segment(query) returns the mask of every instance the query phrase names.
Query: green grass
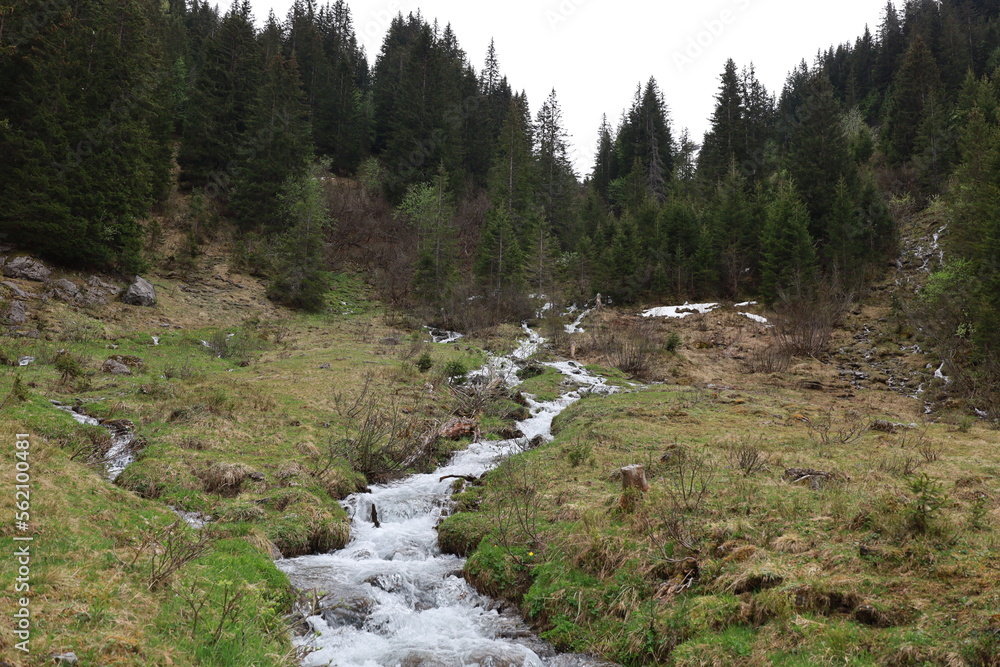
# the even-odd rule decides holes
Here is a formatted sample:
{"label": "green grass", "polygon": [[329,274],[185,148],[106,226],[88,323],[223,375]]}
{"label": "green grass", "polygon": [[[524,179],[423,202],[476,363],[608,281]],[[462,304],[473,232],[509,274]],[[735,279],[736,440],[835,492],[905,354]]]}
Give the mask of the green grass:
{"label": "green grass", "polygon": [[[983,642],[996,610],[996,500],[989,500],[990,517],[977,528],[972,520],[978,496],[992,487],[998,454],[996,432],[960,432],[944,424],[929,424],[920,440],[911,433],[869,433],[851,444],[822,446],[801,417],[818,424],[827,412],[794,390],[703,390],[662,384],[636,392],[583,399],[556,418],[556,440],[524,455],[523,477],[487,476],[474,521],[459,512],[441,527],[457,542],[463,529],[491,527],[466,565],[466,575],[480,587],[516,602],[560,648],[595,652],[625,664],[932,664],[959,656],[973,664],[997,656],[995,645]],[[926,498],[896,463],[900,457],[914,458],[916,470],[940,484],[946,500],[924,525],[912,518]],[[837,472],[841,476],[819,490],[783,481],[783,470],[794,467]],[[633,463],[643,463],[651,489],[647,494],[624,494],[614,472]],[[734,454],[741,445],[756,447],[768,463],[747,476]],[[865,419],[883,417],[876,404],[834,407],[833,422],[838,427],[851,421],[850,411],[865,411]],[[685,479],[689,490],[705,483],[705,497],[684,499]],[[940,452],[938,460],[925,460],[919,451],[929,442]],[[531,515],[535,524],[525,529],[508,517]],[[535,554],[528,560],[522,554],[526,544]]]}
{"label": "green grass", "polygon": [[[166,328],[147,324],[164,316],[179,322],[193,317],[192,308],[165,289],[162,309],[124,309],[120,317],[101,319],[74,312],[55,302],[43,321],[53,328],[49,339],[2,339],[0,349],[6,357],[35,356],[35,363],[0,375],[0,401],[10,394],[15,376],[29,392],[25,403],[11,398],[0,413],[4,433],[31,433],[33,469],[38,475],[33,499],[35,542],[42,556],[33,568],[34,656],[74,650],[83,664],[285,666],[294,664],[285,615],[291,610],[291,588],[270,557],[275,547],[285,555],[328,551],[345,544],[350,524],[337,500],[365,486],[369,481],[336,459],[319,475],[328,443],[345,436],[336,396],[348,401],[367,380],[382,398],[408,410],[424,425],[442,418],[453,400],[441,370],[452,361],[473,369],[485,356],[475,340],[447,346],[430,345],[424,331],[394,328],[358,278],[334,275],[330,302],[351,313],[344,315],[336,308],[325,315],[267,314],[251,308],[215,327]],[[166,506],[212,515],[212,550],[178,571],[167,586],[150,592],[142,565],[128,566],[119,561],[150,526],[163,527],[179,520]],[[99,462],[88,454],[107,434],[102,426],[80,426],[48,400],[82,404],[91,416],[132,420],[146,445],[114,486],[104,480]],[[212,466],[239,464],[264,478],[246,480],[232,494],[207,491]],[[130,376],[101,374],[101,364],[112,355],[130,355],[142,360]],[[62,379],[54,364],[59,349],[73,354],[83,372],[78,377]],[[426,375],[409,368],[411,358],[425,349],[432,354],[436,366]],[[14,574],[11,558],[0,563],[0,585],[9,591]],[[205,601],[196,628],[187,598]],[[0,655],[12,656],[10,635],[0,635]],[[0,526],[0,538],[7,545],[14,531],[9,521]],[[13,497],[3,494],[0,511],[11,517]],[[239,601],[226,615],[222,613],[227,595]],[[461,444],[440,443],[441,457]],[[181,523],[177,529],[193,540],[197,534]],[[218,344],[213,351],[200,341]]]}

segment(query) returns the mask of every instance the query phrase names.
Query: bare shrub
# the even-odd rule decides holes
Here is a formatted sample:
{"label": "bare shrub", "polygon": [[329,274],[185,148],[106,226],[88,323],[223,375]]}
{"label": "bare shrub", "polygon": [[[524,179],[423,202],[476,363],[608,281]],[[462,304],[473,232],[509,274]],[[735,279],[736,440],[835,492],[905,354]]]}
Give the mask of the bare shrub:
{"label": "bare shrub", "polygon": [[834,327],[849,307],[852,299],[850,295],[844,294],[831,289],[819,289],[815,293],[806,295],[782,292],[776,305],[773,319],[774,327],[774,334],[779,346],[794,355],[809,356],[817,356],[826,354]]}
{"label": "bare shrub", "polygon": [[686,456],[675,459],[674,464],[664,477],[664,485],[666,493],[675,512],[697,513],[708,496],[715,473],[715,468],[703,459],[693,456]]}
{"label": "bare shrub", "polygon": [[741,471],[745,477],[751,476],[768,468],[770,464],[770,460],[766,452],[762,450],[760,444],[762,440],[761,435],[754,438],[747,436],[745,440],[731,445],[726,449],[727,459],[732,467]]}
{"label": "bare shrub", "polygon": [[753,350],[747,356],[742,365],[743,372],[752,374],[759,373],[782,373],[787,371],[791,362],[791,353],[786,347],[771,343],[764,347]]}
{"label": "bare shrub", "polygon": [[207,553],[210,547],[211,537],[209,531],[200,531],[193,538],[183,522],[178,521],[159,529],[149,527],[142,531],[137,539],[122,549],[127,553],[124,557],[119,555],[117,544],[114,553],[119,562],[127,568],[143,570],[149,590],[153,591],[170,582],[174,573],[190,562]]}
{"label": "bare shrub", "polygon": [[368,375],[357,394],[352,399],[337,391],[333,398],[335,410],[342,422],[340,437],[330,438],[325,449],[313,460],[313,476],[321,477],[339,461],[344,461],[354,470],[370,481],[387,481],[400,475],[408,468],[427,458],[430,447],[424,447],[415,435],[420,426],[416,417],[404,415],[394,396],[376,390],[372,376]]}
{"label": "bare shrub", "polygon": [[858,442],[869,432],[872,422],[856,411],[849,411],[839,418],[835,418],[832,409],[819,417],[806,420],[806,423],[810,437],[823,453],[828,453],[835,446],[850,445]]}
{"label": "bare shrub", "polygon": [[912,455],[893,453],[878,460],[876,464],[876,469],[880,472],[899,477],[912,477],[920,467],[921,463],[916,456]]}
{"label": "bare shrub", "polygon": [[604,356],[610,365],[632,376],[642,378],[649,377],[653,370],[658,353],[664,347],[658,336],[656,325],[653,321],[615,321],[606,326],[590,330],[588,349]]}
{"label": "bare shrub", "polygon": [[510,391],[503,379],[494,373],[490,373],[476,377],[462,385],[449,384],[449,388],[455,400],[454,414],[467,417],[472,417],[486,411],[488,407],[500,400],[510,398]]}
{"label": "bare shrub", "polygon": [[516,562],[521,562],[518,553],[525,548],[540,549],[543,545],[543,538],[540,527],[541,509],[544,493],[530,471],[530,463],[521,456],[511,456],[506,458],[494,469],[487,474],[487,487],[489,491],[489,505],[492,511],[493,522],[491,528],[498,542]]}

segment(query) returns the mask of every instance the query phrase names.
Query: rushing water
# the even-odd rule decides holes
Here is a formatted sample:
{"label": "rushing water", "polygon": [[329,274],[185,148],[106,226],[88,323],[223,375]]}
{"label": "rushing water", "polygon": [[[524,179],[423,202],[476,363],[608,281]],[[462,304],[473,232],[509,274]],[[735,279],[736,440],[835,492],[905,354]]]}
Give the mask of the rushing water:
{"label": "rushing water", "polygon": [[[395,484],[373,487],[370,493],[352,495],[343,503],[352,517],[352,539],[346,548],[335,553],[278,561],[278,565],[299,589],[317,591],[322,598],[320,613],[307,619],[312,635],[296,641],[312,650],[301,663],[306,667],[336,666],[349,667],[432,665],[442,667],[471,665],[506,666],[568,666],[601,664],[586,656],[557,654],[551,646],[532,635],[519,616],[502,610],[497,602],[476,592],[460,575],[465,560],[439,551],[435,526],[449,508],[452,482],[444,476],[479,476],[505,455],[519,447],[519,441],[476,442],[434,473],[413,476]],[[544,402],[529,401],[531,416],[517,425],[527,438],[550,438],[553,418],[588,391],[608,393],[615,390],[573,362],[548,363],[568,377],[568,391],[556,401]],[[515,384],[517,363],[530,357],[544,340],[525,326],[528,337],[513,354],[492,359],[483,373],[496,374]],[[371,521],[373,504],[377,509],[379,528]]]}
{"label": "rushing water", "polygon": [[129,423],[124,420],[119,420],[103,423],[99,420],[77,411],[71,406],[64,405],[56,401],[52,401],[54,407],[67,413],[76,421],[81,424],[94,425],[104,425],[111,435],[111,446],[105,454],[103,460],[106,478],[113,483],[129,464],[135,461],[135,455],[134,450],[135,438]]}

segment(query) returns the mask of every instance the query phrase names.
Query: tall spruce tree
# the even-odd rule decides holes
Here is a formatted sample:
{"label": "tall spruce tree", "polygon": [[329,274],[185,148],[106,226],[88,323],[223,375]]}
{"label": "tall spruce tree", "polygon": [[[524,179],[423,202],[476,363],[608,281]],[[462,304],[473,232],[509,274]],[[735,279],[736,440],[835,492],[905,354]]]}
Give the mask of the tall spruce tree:
{"label": "tall spruce tree", "polygon": [[883,133],[883,149],[888,159],[897,165],[910,160],[918,149],[918,140],[921,130],[932,111],[940,85],[937,67],[933,55],[921,38],[917,36],[911,44],[895,77],[887,107]]}
{"label": "tall spruce tree", "polygon": [[711,121],[711,126],[705,136],[702,149],[699,155],[699,175],[711,184],[720,180],[729,172],[731,163],[741,164],[747,159],[746,146],[745,111],[742,92],[735,62],[730,58],[726,63],[721,79],[721,84],[716,97],[716,105]]}
{"label": "tall spruce tree", "polygon": [[260,227],[268,231],[281,231],[288,225],[277,196],[284,183],[304,177],[312,156],[308,108],[304,101],[295,59],[284,55],[282,31],[272,15],[261,36],[261,49],[266,61],[257,95],[248,112],[245,131],[237,154],[238,166],[235,170],[234,186],[230,198],[231,210],[238,223],[246,229]]}
{"label": "tall spruce tree", "polygon": [[124,0],[115,3],[81,0],[58,12],[48,11],[42,2],[20,2],[4,20],[5,29],[25,37],[0,56],[0,143],[4,155],[0,181],[5,203],[0,209],[0,229],[12,240],[57,261],[129,272],[140,268],[143,230],[138,221],[164,189],[169,167],[168,139],[161,101],[169,95],[170,67],[165,63],[161,7],[145,0]]}
{"label": "tall spruce tree", "polygon": [[554,88],[541,107],[536,117],[535,134],[539,202],[543,216],[549,227],[565,248],[574,247],[577,237],[576,195],[577,181],[568,157],[567,135],[563,125],[562,113]]}
{"label": "tall spruce tree", "polygon": [[815,285],[817,273],[817,258],[813,240],[809,232],[809,211],[800,198],[792,181],[786,176],[781,176],[774,197],[767,207],[767,214],[761,242],[761,298],[767,303],[774,303],[782,292],[795,297],[802,297],[809,293]]}
{"label": "tall spruce tree", "polygon": [[533,151],[533,133],[526,96],[523,92],[512,97],[497,143],[489,180],[489,195],[492,207],[505,210],[506,219],[516,232],[520,233],[528,229],[538,217],[536,198],[537,186],[537,174]]}
{"label": "tall spruce tree", "polygon": [[811,76],[806,88],[805,95],[792,128],[788,149],[786,164],[811,217],[810,233],[814,239],[822,244],[830,240],[825,225],[834,201],[837,183],[843,179],[852,190],[857,185],[857,172],[851,157],[842,117],[829,80],[820,70]]}

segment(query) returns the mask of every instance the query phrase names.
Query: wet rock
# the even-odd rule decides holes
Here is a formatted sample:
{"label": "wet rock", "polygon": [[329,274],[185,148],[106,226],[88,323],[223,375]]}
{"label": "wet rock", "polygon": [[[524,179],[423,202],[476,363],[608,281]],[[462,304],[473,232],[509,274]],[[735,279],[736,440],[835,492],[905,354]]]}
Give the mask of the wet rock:
{"label": "wet rock", "polygon": [[375,607],[375,601],[370,597],[359,592],[355,592],[323,598],[320,603],[320,610],[319,614],[331,628],[349,626],[359,629],[363,629],[365,621]]}
{"label": "wet rock", "polygon": [[147,307],[151,307],[156,305],[156,295],[154,286],[148,281],[141,277],[137,276],[135,280],[122,297],[123,302],[131,305]]}
{"label": "wet rock", "polygon": [[12,301],[9,307],[7,315],[7,323],[15,326],[27,323],[28,318],[26,309],[22,301]]}
{"label": "wet rock", "polygon": [[103,373],[107,373],[115,375],[131,375],[132,373],[130,368],[123,363],[114,359],[108,359],[103,364],[101,370]]}
{"label": "wet rock", "polygon": [[459,418],[453,418],[440,428],[438,434],[440,438],[452,440],[458,440],[464,437],[476,436],[478,432],[478,423],[475,419]]}
{"label": "wet rock", "polygon": [[3,268],[3,272],[5,276],[17,279],[31,280],[38,282],[43,282],[49,278],[51,271],[41,263],[28,257],[18,257],[6,264]]}
{"label": "wet rock", "polygon": [[503,440],[512,440],[526,437],[525,435],[521,430],[514,428],[503,428],[496,431],[499,438]]}

